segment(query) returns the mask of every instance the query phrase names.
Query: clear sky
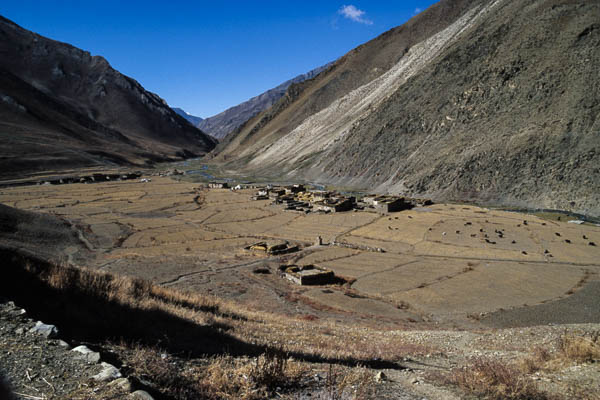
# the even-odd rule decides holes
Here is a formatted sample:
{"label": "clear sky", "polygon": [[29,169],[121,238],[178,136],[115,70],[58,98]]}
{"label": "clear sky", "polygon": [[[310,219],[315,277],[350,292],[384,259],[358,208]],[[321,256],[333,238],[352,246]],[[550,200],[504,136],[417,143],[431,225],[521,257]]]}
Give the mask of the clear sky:
{"label": "clear sky", "polygon": [[316,1],[308,0],[221,1],[143,0],[5,0],[0,5],[0,14],[25,28],[56,40],[62,41],[104,57],[119,71],[137,80],[147,89],[160,95],[173,107],[180,107],[192,114],[203,117],[211,116],[263,92],[297,75],[334,60],[353,48],[406,21],[435,2],[435,0]]}

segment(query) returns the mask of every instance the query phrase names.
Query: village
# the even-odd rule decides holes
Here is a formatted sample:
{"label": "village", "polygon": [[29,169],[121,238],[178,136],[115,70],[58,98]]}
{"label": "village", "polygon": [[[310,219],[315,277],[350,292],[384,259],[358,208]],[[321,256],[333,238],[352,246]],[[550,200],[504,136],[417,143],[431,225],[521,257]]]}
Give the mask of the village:
{"label": "village", "polygon": [[[356,210],[373,211],[383,214],[401,211],[434,204],[430,199],[418,199],[392,195],[385,195],[367,194],[358,199],[354,196],[348,196],[332,190],[324,190],[310,189],[302,184],[296,184],[284,186],[268,185],[260,188],[255,185],[242,185],[231,186],[231,190],[258,189],[251,200],[271,200],[273,205],[281,205],[285,211],[303,212],[307,214],[313,212],[331,213]],[[227,189],[230,185],[226,182],[210,182],[206,187],[214,189]]]}
{"label": "village", "polygon": [[[102,271],[148,279],[163,286],[215,295],[266,310],[285,313],[300,307],[307,313],[326,314],[319,307],[328,307],[358,315],[405,320],[459,321],[467,325],[474,323],[473,315],[492,320],[508,318],[500,309],[529,313],[529,305],[565,301],[564,308],[569,306],[570,293],[577,293],[590,308],[595,297],[578,290],[594,283],[599,254],[600,232],[594,224],[563,218],[552,219],[465,204],[434,204],[430,201],[397,196],[350,193],[302,184],[272,185],[223,180],[216,182],[190,182],[180,173],[161,171],[162,175],[139,176],[135,179],[96,179],[92,185],[85,182],[59,185],[33,184],[4,189],[0,200],[8,206],[56,215],[73,221],[84,228],[92,247],[99,249],[86,264]],[[523,284],[546,287],[544,292],[522,291]],[[283,298],[300,296],[298,302],[281,301],[283,292]],[[411,303],[410,313],[396,306]],[[490,295],[488,282],[494,282],[494,294]]]}
{"label": "village", "polygon": [[[233,191],[248,189],[258,189],[251,198],[253,201],[271,200],[271,205],[281,206],[286,211],[308,214],[313,213],[337,213],[353,211],[370,211],[384,215],[434,204],[430,199],[417,199],[391,195],[366,194],[357,200],[357,196],[348,196],[333,190],[310,189],[302,184],[295,184],[283,186],[269,185],[262,187],[238,184],[229,189]],[[335,283],[346,283],[344,279],[336,276],[332,270],[312,263],[303,265],[287,264],[280,265],[279,270],[282,276],[292,282],[302,286],[313,285],[325,285]],[[261,241],[245,247],[246,250],[266,254],[271,256],[296,252],[300,250],[300,245],[293,245],[286,241],[267,242]],[[228,189],[230,185],[226,182],[218,182],[214,181],[207,184],[208,189]],[[324,246],[323,240],[321,236],[317,236],[314,246]],[[380,248],[368,249],[381,252]],[[337,245],[333,241],[327,245]],[[262,269],[257,269],[257,273],[262,273]],[[356,245],[348,247],[358,248]]]}

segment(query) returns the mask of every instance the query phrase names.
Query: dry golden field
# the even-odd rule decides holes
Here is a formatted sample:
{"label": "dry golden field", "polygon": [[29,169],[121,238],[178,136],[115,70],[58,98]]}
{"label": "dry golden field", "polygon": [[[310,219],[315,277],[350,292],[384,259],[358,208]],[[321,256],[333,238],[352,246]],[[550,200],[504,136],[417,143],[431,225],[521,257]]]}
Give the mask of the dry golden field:
{"label": "dry golden field", "polygon": [[[135,369],[129,372],[159,382],[164,393],[194,384],[199,393],[209,389],[225,398],[269,398],[258,389],[274,394],[285,381],[297,390],[285,398],[304,398],[302,392],[318,398],[352,398],[461,399],[467,393],[488,398],[533,399],[598,399],[600,300],[600,248],[600,227],[590,224],[579,225],[536,216],[463,205],[442,204],[384,215],[364,210],[332,214],[290,212],[267,201],[251,201],[253,191],[207,190],[200,185],[154,176],[151,182],[132,181],[11,187],[0,190],[0,204],[60,217],[35,220],[34,214],[5,209],[4,242],[9,248],[60,259],[63,265],[48,270],[46,295],[56,297],[41,305],[31,302],[26,309],[48,305],[48,312],[66,328],[74,321],[105,329],[106,336],[130,334],[133,341],[157,339],[180,364],[163,363],[162,349],[124,344],[104,343]],[[293,264],[317,264],[333,270],[340,279],[335,284],[301,287],[280,276],[279,266]],[[299,246],[301,251],[275,256],[244,249],[257,241],[285,242]],[[281,366],[273,371],[281,380],[258,383],[244,378],[270,366]],[[182,350],[223,351],[223,355],[200,361],[178,356]],[[11,265],[8,259],[10,273],[45,267],[41,264]],[[88,298],[62,303],[68,291],[89,293]],[[122,302],[136,318],[120,320]],[[287,356],[265,361],[269,350]],[[28,285],[21,295],[21,301],[31,298]],[[72,268],[69,264],[85,266],[95,270]],[[63,231],[63,237],[44,239]],[[306,387],[306,379],[320,378]],[[148,370],[147,365],[159,365],[158,370]],[[389,378],[375,379],[381,371]],[[150,280],[157,285],[124,276]],[[319,235],[324,244],[314,244]]]}
{"label": "dry golden field", "polygon": [[[350,320],[355,319],[429,325],[450,322],[460,325],[497,324],[512,326],[527,325],[527,309],[550,304],[562,312],[548,312],[543,323],[578,322],[597,322],[598,312],[571,313],[567,299],[578,294],[578,304],[593,306],[600,268],[600,247],[589,243],[600,243],[600,228],[590,224],[579,225],[542,219],[535,216],[468,206],[443,204],[385,215],[364,211],[328,214],[288,212],[268,201],[251,201],[252,190],[205,189],[196,184],[157,177],[150,182],[129,181],[92,184],[47,185],[16,187],[1,190],[0,202],[13,207],[58,215],[82,227],[87,245],[96,250],[89,265],[102,270],[150,279],[159,284],[228,298],[259,309],[288,314],[314,314],[327,318],[341,315]],[[292,262],[318,264],[331,269],[349,283],[318,288],[298,287],[276,274],[278,265]],[[261,240],[286,240],[301,247],[301,252],[278,257],[271,257],[245,250],[245,246]],[[256,267],[266,267],[271,274],[253,274]],[[318,234],[324,240],[322,247],[313,245]]]}

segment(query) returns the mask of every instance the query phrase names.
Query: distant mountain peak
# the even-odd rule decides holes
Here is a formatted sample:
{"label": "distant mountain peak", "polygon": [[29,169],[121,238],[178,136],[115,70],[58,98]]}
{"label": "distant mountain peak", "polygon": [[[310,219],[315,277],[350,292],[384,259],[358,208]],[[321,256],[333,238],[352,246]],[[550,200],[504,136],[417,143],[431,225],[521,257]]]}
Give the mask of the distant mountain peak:
{"label": "distant mountain peak", "polygon": [[172,107],[172,110],[176,112],[177,114],[181,116],[187,120],[193,125],[197,127],[200,122],[203,121],[203,118],[195,116],[180,108],[174,107]]}
{"label": "distant mountain peak", "polygon": [[191,122],[196,126],[205,132],[218,139],[222,139],[231,132],[236,130],[247,121],[256,115],[270,107],[285,95],[286,91],[292,84],[302,82],[313,78],[321,72],[331,66],[333,62],[327,64],[314,69],[306,73],[297,76],[244,102],[230,108],[216,115],[204,119],[197,123]]}

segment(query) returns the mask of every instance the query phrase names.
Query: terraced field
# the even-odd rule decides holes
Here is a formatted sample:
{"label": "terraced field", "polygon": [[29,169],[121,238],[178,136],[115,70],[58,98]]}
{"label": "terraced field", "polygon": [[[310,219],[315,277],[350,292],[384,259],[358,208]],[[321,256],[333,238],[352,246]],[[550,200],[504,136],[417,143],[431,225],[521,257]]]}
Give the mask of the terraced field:
{"label": "terraced field", "polygon": [[[208,190],[197,185],[158,177],[147,183],[129,181],[92,184],[42,185],[4,189],[0,195],[0,202],[13,207],[59,215],[78,225],[93,252],[90,267],[151,279],[161,284],[233,299],[256,308],[287,314],[367,319],[375,323],[385,320],[391,323],[426,324],[450,322],[460,325],[487,324],[522,325],[528,317],[527,310],[546,305],[577,301],[598,310],[600,257],[600,228],[590,224],[579,225],[543,219],[530,215],[459,205],[436,205],[385,215],[364,211],[329,214],[288,212],[268,201],[251,201],[252,191]],[[293,263],[317,263],[331,269],[348,284],[309,288],[296,286],[276,274],[279,264]],[[276,257],[244,250],[250,243],[284,240],[302,247],[300,252]],[[600,310],[581,314],[579,322],[600,322]],[[316,237],[321,235],[324,245],[314,245]],[[546,319],[556,319],[559,323],[561,317],[551,313]]]}

